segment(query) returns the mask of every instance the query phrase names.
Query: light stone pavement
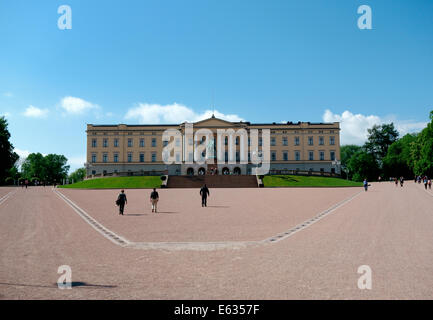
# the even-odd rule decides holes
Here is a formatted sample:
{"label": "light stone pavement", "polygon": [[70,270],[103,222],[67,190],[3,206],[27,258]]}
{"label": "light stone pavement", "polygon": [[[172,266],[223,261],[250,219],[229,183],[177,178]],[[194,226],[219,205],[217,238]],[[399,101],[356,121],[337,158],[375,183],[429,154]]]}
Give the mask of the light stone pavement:
{"label": "light stone pavement", "polygon": [[[0,188],[0,198],[10,194],[0,205],[0,298],[5,299],[433,299],[433,190],[424,191],[423,186],[408,181],[402,189],[388,182],[374,183],[368,192],[360,192],[360,188],[332,188],[212,189],[208,207],[202,209],[197,189],[160,189],[159,214],[150,213],[149,190],[126,190],[128,201],[124,216],[118,216],[114,203],[118,190],[53,190],[49,187],[32,187],[28,189]],[[98,224],[129,242],[146,244],[156,243],[189,244],[176,250],[161,246],[141,248],[118,245],[105,236],[56,192],[60,192]],[[72,270],[72,281],[83,284],[68,290],[57,289],[57,268],[62,265],[69,265]],[[369,265],[372,271],[372,290],[360,290],[357,285],[359,275],[357,271],[360,265]],[[203,250],[189,250],[192,243],[255,243],[255,245],[242,247],[207,248]],[[262,243],[322,214],[322,218],[279,241]]]}

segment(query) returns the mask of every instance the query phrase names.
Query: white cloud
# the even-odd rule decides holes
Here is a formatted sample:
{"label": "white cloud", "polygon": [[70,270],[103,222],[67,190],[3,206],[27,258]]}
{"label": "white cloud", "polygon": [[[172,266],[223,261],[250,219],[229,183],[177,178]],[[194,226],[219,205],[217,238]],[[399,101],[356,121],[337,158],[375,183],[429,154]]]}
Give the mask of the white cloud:
{"label": "white cloud", "polygon": [[85,162],[86,162],[86,156],[84,155],[80,156],[70,157],[68,159],[68,165],[69,165],[72,167],[70,168],[75,167],[80,168],[78,167],[83,167]]}
{"label": "white cloud", "polygon": [[0,117],[10,118],[12,115],[11,113],[7,112],[0,114]]}
{"label": "white cloud", "polygon": [[99,109],[99,106],[90,102],[84,100],[80,98],[68,96],[63,98],[60,103],[60,106],[65,110],[67,114],[82,114],[86,112],[87,111],[94,109]]}
{"label": "white cloud", "polygon": [[37,118],[41,118],[46,117],[46,116],[48,113],[49,112],[48,109],[41,109],[36,107],[32,105],[31,105],[25,110],[26,111],[22,114],[27,117]]}
{"label": "white cloud", "polygon": [[13,93],[9,92],[5,92],[2,94],[6,97],[13,97]]}
{"label": "white cloud", "polygon": [[31,152],[27,150],[17,149],[19,148],[14,148],[14,152],[16,152],[20,157],[24,159],[28,157],[28,156]]}
{"label": "white cloud", "polygon": [[185,121],[194,122],[209,118],[214,114],[215,117],[229,121],[243,121],[243,119],[237,115],[233,114],[224,114],[218,111],[207,110],[201,113],[197,113],[193,110],[181,104],[173,103],[175,104],[165,105],[141,103],[136,107],[129,109],[124,119],[133,119],[142,124],[154,124],[167,123],[174,124],[181,123]]}
{"label": "white cloud", "polygon": [[388,117],[382,118],[376,115],[372,115],[354,114],[346,110],[341,115],[335,114],[331,110],[326,110],[323,115],[323,122],[340,122],[341,134],[340,133],[341,145],[350,144],[362,145],[367,139],[368,135],[368,129],[375,125],[380,125],[380,124],[393,122],[398,132],[402,136],[408,133],[418,132],[426,126],[427,122],[417,122],[410,120],[398,120],[394,117]]}
{"label": "white cloud", "polygon": [[17,160],[16,165],[17,166],[20,171],[21,169],[22,164],[31,152],[27,150],[23,150],[18,148],[14,148],[14,152],[18,154],[19,155],[19,159]]}

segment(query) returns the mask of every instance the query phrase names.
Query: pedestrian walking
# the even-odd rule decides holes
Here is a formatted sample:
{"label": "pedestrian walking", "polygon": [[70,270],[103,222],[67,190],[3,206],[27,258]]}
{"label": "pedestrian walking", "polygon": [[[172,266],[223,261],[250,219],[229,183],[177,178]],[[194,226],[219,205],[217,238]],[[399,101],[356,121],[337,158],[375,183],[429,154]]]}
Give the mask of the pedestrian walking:
{"label": "pedestrian walking", "polygon": [[25,187],[27,190],[29,182],[26,178],[25,183]]}
{"label": "pedestrian walking", "polygon": [[423,180],[424,186],[425,186],[425,190],[427,190],[428,183],[428,179],[426,175]]}
{"label": "pedestrian walking", "polygon": [[200,189],[200,193],[202,200],[202,207],[207,207],[207,197],[210,195],[209,190],[206,185],[205,183],[204,186]]}
{"label": "pedestrian walking", "polygon": [[428,181],[428,186],[431,191],[431,188],[432,182],[430,178]]}
{"label": "pedestrian walking", "polygon": [[398,178],[395,178],[395,185],[397,188],[398,184]]}
{"label": "pedestrian walking", "polygon": [[368,191],[368,182],[366,178],[365,178],[363,182],[363,184],[365,191]]}
{"label": "pedestrian walking", "polygon": [[118,196],[116,203],[119,207],[119,215],[124,215],[124,208],[127,203],[127,198],[125,192],[124,194],[124,190],[121,190],[121,192]]}
{"label": "pedestrian walking", "polygon": [[152,212],[158,213],[157,212],[157,204],[159,200],[159,195],[155,188],[153,188],[153,190],[150,195],[150,199],[152,208]]}
{"label": "pedestrian walking", "polygon": [[400,186],[403,187],[404,181],[404,179],[401,175],[400,180]]}

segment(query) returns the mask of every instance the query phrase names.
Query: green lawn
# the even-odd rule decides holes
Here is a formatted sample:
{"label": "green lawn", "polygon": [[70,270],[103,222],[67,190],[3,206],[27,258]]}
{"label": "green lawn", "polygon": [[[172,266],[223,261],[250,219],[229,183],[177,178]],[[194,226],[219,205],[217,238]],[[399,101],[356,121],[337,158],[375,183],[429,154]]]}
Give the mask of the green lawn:
{"label": "green lawn", "polygon": [[352,186],[361,187],[363,183],[350,181],[338,178],[331,177],[311,176],[282,175],[273,175],[269,176],[264,176],[263,182],[265,187],[354,187]]}
{"label": "green lawn", "polygon": [[61,188],[69,188],[92,189],[117,189],[140,188],[159,188],[162,182],[159,176],[140,176],[136,177],[117,177],[97,178],[83,181],[69,185],[59,186]]}

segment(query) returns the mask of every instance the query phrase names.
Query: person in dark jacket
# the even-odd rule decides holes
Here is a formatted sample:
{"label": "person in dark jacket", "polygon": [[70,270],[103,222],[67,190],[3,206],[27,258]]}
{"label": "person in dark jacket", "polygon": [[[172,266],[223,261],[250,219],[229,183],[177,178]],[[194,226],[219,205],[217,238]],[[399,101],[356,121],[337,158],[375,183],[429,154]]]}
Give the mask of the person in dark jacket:
{"label": "person in dark jacket", "polygon": [[365,191],[368,191],[368,185],[369,187],[368,182],[366,177],[363,182],[363,184]]}
{"label": "person in dark jacket", "polygon": [[204,186],[200,189],[200,193],[202,200],[202,207],[206,207],[207,205],[207,197],[210,195],[209,190],[206,185],[205,183]]}
{"label": "person in dark jacket", "polygon": [[157,204],[159,200],[159,195],[155,188],[153,188],[153,190],[150,195],[150,199],[152,207],[152,212],[158,213],[157,212]]}
{"label": "person in dark jacket", "polygon": [[125,204],[127,204],[127,198],[125,192],[124,194],[124,190],[121,190],[121,192],[118,196],[118,198],[116,202],[119,207],[119,214],[122,215],[123,215],[124,209]]}

